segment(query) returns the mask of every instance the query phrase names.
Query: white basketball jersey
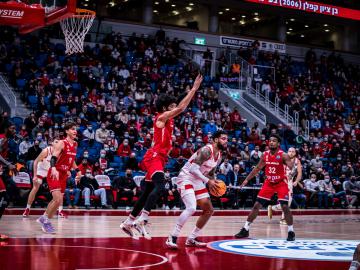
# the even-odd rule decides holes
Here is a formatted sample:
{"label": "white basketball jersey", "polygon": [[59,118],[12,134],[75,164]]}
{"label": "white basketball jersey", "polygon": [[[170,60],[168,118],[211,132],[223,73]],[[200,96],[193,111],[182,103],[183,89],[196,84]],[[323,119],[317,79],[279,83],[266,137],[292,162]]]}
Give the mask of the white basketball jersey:
{"label": "white basketball jersey", "polygon": [[53,147],[50,146],[46,147],[47,153],[47,155],[42,161],[38,162],[37,171],[37,175],[44,177],[46,177],[49,169],[50,169],[50,160],[52,156],[52,148]]}
{"label": "white basketball jersey", "polygon": [[[218,153],[217,157],[214,157],[214,154],[213,145],[209,144],[205,146],[203,146],[209,148],[211,152],[211,155],[209,159],[202,163],[201,167],[200,165],[200,170],[203,175],[207,177],[209,172],[218,166],[218,164],[221,160],[221,152]],[[180,178],[184,176],[187,176],[191,175],[191,177],[195,177],[190,173],[190,167],[193,162],[197,156],[199,151],[201,151],[201,149],[194,153],[183,167],[180,172],[179,177]]]}

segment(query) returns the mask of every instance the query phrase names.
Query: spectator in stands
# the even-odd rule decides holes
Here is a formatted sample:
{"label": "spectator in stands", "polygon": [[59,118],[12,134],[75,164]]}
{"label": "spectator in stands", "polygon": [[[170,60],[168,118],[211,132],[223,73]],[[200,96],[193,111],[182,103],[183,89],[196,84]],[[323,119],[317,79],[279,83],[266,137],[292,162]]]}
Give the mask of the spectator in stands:
{"label": "spectator in stands", "polygon": [[191,141],[189,141],[186,143],[186,147],[181,150],[181,154],[185,159],[189,159],[193,154],[194,153],[194,149],[193,145]]}
{"label": "spectator in stands", "polygon": [[306,206],[306,197],[304,193],[305,192],[304,183],[300,181],[293,187],[293,196],[292,205],[296,208],[304,209]]}
{"label": "spectator in stands", "polygon": [[322,128],[321,119],[320,121],[317,115],[315,115],[315,116],[310,122],[310,127],[312,132],[317,132]]}
{"label": "spectator in stands", "polygon": [[246,194],[246,190],[240,190],[235,187],[239,187],[241,183],[244,179],[241,179],[241,174],[240,165],[238,164],[234,164],[233,169],[233,170],[228,172],[226,176],[227,182],[227,184],[229,188],[227,194],[228,199],[229,197],[229,204],[233,209],[238,208],[241,203],[239,203],[239,198],[240,196],[240,201],[244,201],[243,199]]}
{"label": "spectator in stands", "polygon": [[42,150],[39,146],[40,144],[41,143],[37,140],[35,140],[34,143],[34,145],[30,147],[27,153],[27,158],[26,156],[27,164],[28,171],[32,172],[33,168],[33,164],[34,160],[38,157]]}
{"label": "spectator in stands", "polygon": [[86,173],[86,171],[90,171],[92,174],[93,169],[91,164],[89,162],[87,158],[83,158],[80,165],[79,164],[78,168],[82,175],[85,175]]}
{"label": "spectator in stands", "polygon": [[23,159],[25,160],[27,156],[29,150],[33,145],[32,141],[31,143],[28,136],[27,135],[21,143],[20,142],[19,149],[19,159]]}
{"label": "spectator in stands", "polygon": [[42,133],[43,135],[46,130],[44,126],[44,122],[41,120],[39,121],[37,126],[33,128],[31,133],[33,138],[36,139],[37,135],[39,134],[41,135]]}
{"label": "spectator in stands", "polygon": [[82,191],[82,195],[84,196],[86,209],[89,210],[90,208],[90,195],[100,196],[102,208],[107,210],[107,205],[106,190],[103,188],[99,188],[99,184],[98,183],[92,174],[91,170],[87,169],[84,176],[80,179],[80,187]]}
{"label": "spectator in stands", "polygon": [[315,158],[310,161],[310,166],[312,167],[310,167],[312,172],[316,173],[321,169],[323,168],[323,164],[321,160],[319,155],[317,155],[316,158]]}
{"label": "spectator in stands", "polygon": [[[71,177],[69,177],[67,181],[67,185],[65,191],[65,197],[66,205],[67,205],[69,209],[75,208],[76,210],[78,207],[78,203],[80,196],[80,190],[77,186],[74,179]],[[71,200],[71,196],[73,196],[73,201]]]}
{"label": "spectator in stands", "polygon": [[319,191],[319,183],[317,182],[317,178],[316,174],[311,174],[311,178],[304,181],[305,185],[305,190],[310,193],[309,199],[309,203],[313,202],[315,198],[315,195],[317,195]]}
{"label": "spectator in stands", "polygon": [[114,208],[117,208],[118,204],[118,200],[122,198],[126,198],[125,203],[127,212],[129,210],[132,205],[133,201],[133,197],[137,195],[137,187],[133,179],[132,170],[128,168],[129,169],[126,169],[125,175],[120,177],[115,177],[113,186],[117,191],[117,198],[120,198],[115,201],[115,197],[114,200]]}
{"label": "spectator in stands", "polygon": [[138,165],[138,161],[136,157],[136,153],[132,152],[130,155],[129,159],[127,160],[126,167],[127,168],[134,171],[138,171],[139,169]]}
{"label": "spectator in stands", "polygon": [[217,128],[215,124],[215,121],[214,120],[210,120],[209,123],[206,124],[203,130],[204,134],[208,134],[209,133],[214,134],[212,133],[216,132]]}
{"label": "spectator in stands", "polygon": [[[350,196],[349,208],[353,208],[355,205],[359,205],[360,199],[360,187],[356,182],[356,178],[357,177],[353,176],[348,180],[345,180],[343,183],[343,187],[347,195]],[[343,180],[345,177],[345,175],[343,175]]]}
{"label": "spectator in stands", "polygon": [[100,143],[102,143],[102,144],[106,142],[106,140],[110,134],[110,132],[107,128],[106,130],[106,124],[103,122],[100,127],[100,128],[97,129],[95,133],[95,140]]}
{"label": "spectator in stands", "polygon": [[233,166],[229,163],[229,159],[227,158],[225,158],[223,163],[221,164],[219,170],[220,168],[220,173],[225,175],[225,176],[231,171],[233,171]]}
{"label": "spectator in stands", "polygon": [[179,210],[180,198],[180,194],[178,190],[177,189],[177,185],[173,183],[170,174],[169,170],[166,170],[165,175],[165,181],[166,179],[165,187],[165,191],[162,197],[163,198],[163,202],[162,209],[168,210],[172,209],[173,210]]}
{"label": "spectator in stands", "polygon": [[129,140],[128,139],[124,139],[123,143],[121,144],[120,145],[117,151],[117,154],[121,157],[129,157],[131,153],[131,148],[129,144]]}
{"label": "spectator in stands", "polygon": [[86,126],[88,127],[83,131],[82,136],[83,134],[83,140],[84,142],[88,142],[90,147],[91,146],[92,146],[95,140],[95,133],[91,124],[90,123]]}

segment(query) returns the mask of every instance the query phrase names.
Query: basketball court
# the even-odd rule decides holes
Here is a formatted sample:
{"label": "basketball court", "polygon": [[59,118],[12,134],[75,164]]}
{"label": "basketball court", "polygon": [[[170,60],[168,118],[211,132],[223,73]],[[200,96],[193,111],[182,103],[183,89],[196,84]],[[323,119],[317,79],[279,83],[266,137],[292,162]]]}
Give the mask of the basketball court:
{"label": "basketball court", "polygon": [[85,211],[81,210],[69,211],[69,218],[53,220],[58,233],[54,235],[45,235],[36,220],[43,210],[38,209],[32,210],[30,218],[21,218],[22,209],[8,209],[1,222],[2,232],[12,237],[9,242],[0,247],[1,269],[151,269],[240,269],[303,269],[348,269],[354,249],[360,241],[360,210],[332,210],[324,211],[318,210],[294,211],[294,226],[297,238],[295,242],[286,242],[287,226],[279,225],[279,215],[274,216],[272,220],[268,219],[264,210],[252,226],[250,232],[251,239],[237,240],[233,236],[243,225],[249,211],[216,211],[204,230],[201,239],[209,243],[207,248],[189,248],[184,246],[185,240],[195,222],[197,217],[192,217],[179,238],[179,250],[169,250],[164,243],[180,211],[154,211],[150,223],[151,240],[134,240],[126,236],[119,228],[120,222],[126,218],[126,211]]}

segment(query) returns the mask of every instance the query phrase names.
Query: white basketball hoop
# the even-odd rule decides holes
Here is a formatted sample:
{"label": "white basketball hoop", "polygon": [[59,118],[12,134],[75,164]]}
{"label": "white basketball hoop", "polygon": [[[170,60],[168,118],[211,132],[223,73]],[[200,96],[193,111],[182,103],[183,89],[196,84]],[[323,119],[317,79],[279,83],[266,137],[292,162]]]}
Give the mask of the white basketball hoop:
{"label": "white basketball hoop", "polygon": [[85,37],[91,27],[96,15],[94,11],[83,9],[76,9],[76,13],[70,17],[60,21],[60,24],[65,37],[66,47],[66,54],[70,55],[77,53],[82,53],[83,51]]}

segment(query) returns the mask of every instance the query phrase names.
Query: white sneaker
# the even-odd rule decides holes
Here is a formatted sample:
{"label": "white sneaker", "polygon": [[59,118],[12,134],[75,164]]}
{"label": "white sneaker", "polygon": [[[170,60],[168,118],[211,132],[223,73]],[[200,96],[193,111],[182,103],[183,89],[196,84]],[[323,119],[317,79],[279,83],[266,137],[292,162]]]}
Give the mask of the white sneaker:
{"label": "white sneaker", "polygon": [[187,238],[186,243],[185,241],[185,246],[190,247],[200,247],[202,248],[207,246],[207,243],[199,241],[196,237],[195,239]]}
{"label": "white sneaker", "polygon": [[124,222],[120,224],[120,227],[124,233],[125,233],[132,238],[136,240],[140,239],[139,238],[139,236],[133,231],[134,227],[133,225],[127,224]]}
{"label": "white sneaker", "polygon": [[175,211],[179,210],[181,209],[177,207],[173,207],[175,208],[171,209]]}
{"label": "white sneaker", "polygon": [[149,240],[151,240],[151,236],[149,232],[147,231],[146,227],[148,223],[148,221],[147,220],[139,221],[141,220],[136,220],[133,225],[134,227],[139,233],[141,235],[146,239]]}
{"label": "white sneaker", "polygon": [[177,240],[177,237],[170,235],[169,236],[166,241],[165,243],[168,248],[173,249],[178,249],[177,242],[176,244]]}
{"label": "white sneaker", "polygon": [[162,205],[162,208],[160,209],[165,210],[166,207],[164,206],[166,205]]}
{"label": "white sneaker", "polygon": [[170,208],[171,207],[167,206],[166,205],[165,210],[170,210]]}
{"label": "white sneaker", "polygon": [[130,211],[131,208],[128,206],[124,209],[127,211]]}

